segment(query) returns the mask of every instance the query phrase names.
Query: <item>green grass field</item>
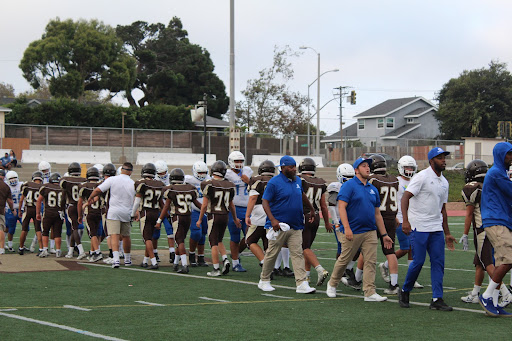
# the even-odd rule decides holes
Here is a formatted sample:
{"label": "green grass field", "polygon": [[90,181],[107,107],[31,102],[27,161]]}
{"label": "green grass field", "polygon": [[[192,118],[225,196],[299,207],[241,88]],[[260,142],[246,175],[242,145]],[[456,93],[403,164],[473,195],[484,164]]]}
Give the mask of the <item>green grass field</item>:
{"label": "green grass field", "polygon": [[[431,298],[429,264],[426,263],[418,281],[425,285],[425,289],[415,289],[410,296],[414,303],[411,309],[399,308],[396,297],[389,296],[389,302],[377,303],[364,302],[362,293],[339,284],[337,298],[331,299],[325,295],[325,284],[313,295],[296,295],[294,279],[278,277],[271,283],[278,288],[268,296],[256,287],[259,278],[260,268],[255,258],[248,255],[241,258],[247,273],[231,273],[218,278],[207,278],[207,268],[192,268],[189,275],[176,274],[169,265],[165,245],[161,245],[160,250],[162,261],[160,271],[145,270],[137,266],[114,269],[102,264],[86,265],[84,271],[60,271],[3,273],[0,263],[0,284],[3,294],[0,300],[0,339],[5,340],[84,340],[93,338],[135,340],[196,339],[200,340],[243,339],[252,340],[275,339],[293,340],[300,339],[330,340],[339,339],[450,339],[507,338],[510,333],[510,322],[503,318],[496,319],[485,316],[479,305],[463,303],[459,298],[473,287],[473,252],[464,252],[459,244],[454,252],[446,251],[445,288],[445,301],[457,309],[452,312],[431,311],[427,308]],[[313,246],[320,261],[327,270],[332,271],[336,249],[335,237],[324,230],[319,233]],[[462,233],[463,218],[450,218],[452,233],[458,239]],[[143,249],[138,227],[134,225],[132,237],[134,249]],[[23,256],[8,254],[0,256],[0,262],[12,261],[24,257],[36,257],[29,253]],[[406,272],[406,259],[400,259],[399,283],[403,282]],[[387,285],[377,272],[376,284],[380,294]],[[79,307],[88,311],[64,307],[69,305]],[[385,258],[379,252],[378,262]],[[139,255],[134,261],[137,265],[141,259]],[[316,282],[316,274],[312,274],[312,282]],[[53,261],[53,257],[40,261]],[[163,237],[160,244],[167,242]],[[85,237],[84,245],[89,246]]]}

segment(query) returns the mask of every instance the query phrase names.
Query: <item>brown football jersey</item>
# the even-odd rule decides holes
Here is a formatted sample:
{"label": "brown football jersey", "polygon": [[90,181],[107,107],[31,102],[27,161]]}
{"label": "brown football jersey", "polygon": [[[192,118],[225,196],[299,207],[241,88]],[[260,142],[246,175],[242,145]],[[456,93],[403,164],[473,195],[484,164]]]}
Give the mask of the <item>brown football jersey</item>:
{"label": "brown football jersey", "polygon": [[[99,184],[98,182],[86,182],[81,184],[79,192],[79,197],[81,197],[86,204],[91,194],[94,190]],[[104,204],[104,198],[99,195],[99,199],[91,205],[86,206],[85,210],[85,214],[92,215],[101,215]]]}
{"label": "brown football jersey", "polygon": [[466,206],[474,206],[473,219],[473,226],[476,228],[482,228],[482,220],[480,207],[482,187],[482,183],[475,181],[467,183],[462,190],[462,196]]}
{"label": "brown football jersey", "polygon": [[165,189],[164,197],[171,200],[170,206],[169,210],[171,215],[191,215],[191,205],[194,200],[198,198],[198,194],[195,186],[190,184],[172,184],[163,188]]}
{"label": "brown football jersey", "polygon": [[55,214],[59,212],[64,210],[66,192],[58,185],[60,184],[48,183],[41,186],[39,193],[43,197],[44,203],[44,212],[50,212]]}
{"label": "brown football jersey", "polygon": [[203,196],[208,198],[207,213],[227,215],[229,211],[229,207],[230,203],[233,199],[235,194],[235,185],[231,182],[225,179],[221,180],[210,179],[205,181],[201,182],[201,189],[203,193]]}
{"label": "brown football jersey", "polygon": [[67,197],[66,203],[72,205],[76,205],[78,201],[79,197],[79,192],[81,184],[87,180],[85,178],[77,176],[66,176],[61,178],[60,185],[64,190],[66,194],[66,199]]}
{"label": "brown football jersey", "polygon": [[[315,213],[318,213],[320,209],[320,203],[323,192],[324,194],[327,190],[327,186],[325,180],[312,176],[303,175],[299,175],[302,181],[303,190],[310,202],[313,206],[315,210]],[[304,214],[309,213],[309,207],[304,204]]]}
{"label": "brown football jersey", "polygon": [[6,204],[7,199],[12,199],[12,194],[9,186],[2,180],[0,180],[0,214],[3,215],[5,214],[5,210]]}
{"label": "brown football jersey", "polygon": [[22,195],[25,197],[25,207],[34,207],[37,205],[35,205],[39,196],[39,191],[42,185],[38,183],[31,181],[23,184],[21,188]]}
{"label": "brown football jersey", "polygon": [[399,183],[397,177],[389,174],[381,175],[383,174],[372,174],[370,177],[369,182],[375,186],[379,192],[381,203],[380,209],[383,219],[395,219],[400,203],[398,202],[397,197]]}
{"label": "brown football jersey", "polygon": [[262,198],[263,194],[268,182],[272,177],[273,176],[263,175],[252,176],[249,183],[249,187],[250,191],[255,191],[259,193],[255,205],[261,205],[262,203]]}
{"label": "brown football jersey", "polygon": [[142,194],[141,210],[160,210],[160,201],[162,198],[164,185],[161,181],[152,179],[140,179],[134,183],[136,194]]}

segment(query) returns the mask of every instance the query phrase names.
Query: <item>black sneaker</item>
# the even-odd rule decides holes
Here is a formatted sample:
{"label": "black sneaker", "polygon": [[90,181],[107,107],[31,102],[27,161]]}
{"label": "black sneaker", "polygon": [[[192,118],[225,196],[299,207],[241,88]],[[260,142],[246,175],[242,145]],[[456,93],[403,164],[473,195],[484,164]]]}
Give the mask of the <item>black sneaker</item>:
{"label": "black sneaker", "polygon": [[273,275],[278,276],[283,276],[283,270],[282,272],[281,268],[274,268],[273,271]]}
{"label": "black sneaker", "polygon": [[139,265],[143,268],[148,268],[148,264],[146,263],[142,263]]}
{"label": "black sneaker", "polygon": [[210,266],[205,262],[205,260],[204,256],[198,256],[198,263],[197,261],[198,266],[202,267],[206,267]]}
{"label": "black sneaker", "polygon": [[20,254],[18,255],[23,255],[25,250],[25,248],[19,248],[18,253]]}
{"label": "black sneaker", "polygon": [[157,252],[154,253],[157,263],[161,261],[160,260],[159,256]]}
{"label": "black sneaker", "polygon": [[189,273],[189,267],[187,266],[181,266],[181,268],[177,271],[178,273],[187,274]]}
{"label": "black sneaker", "polygon": [[[197,267],[198,265],[196,261],[196,257],[195,253],[189,253],[189,262],[191,267]],[[204,259],[203,260],[204,262]]]}
{"label": "black sneaker", "polygon": [[180,264],[173,264],[173,269],[174,271],[178,271],[179,265]]}
{"label": "black sneaker", "polygon": [[229,273],[229,270],[231,265],[229,261],[227,260],[229,259],[225,259],[223,262],[222,275],[225,275]]}
{"label": "black sneaker", "polygon": [[147,267],[148,270],[158,270],[159,268],[158,262],[157,264],[153,265]]}
{"label": "black sneaker", "polygon": [[405,308],[410,308],[409,300],[409,296],[410,292],[405,292],[400,289],[399,289],[398,293],[399,303],[400,307]]}
{"label": "black sneaker", "polygon": [[435,301],[432,300],[430,305],[429,308],[432,309],[443,311],[453,311],[453,309],[452,307],[447,305],[442,298],[439,298]]}
{"label": "black sneaker", "polygon": [[287,277],[294,277],[294,273],[290,268],[286,267],[282,270],[282,276]]}
{"label": "black sneaker", "polygon": [[343,276],[344,277],[348,279],[352,279],[355,280],[355,275],[353,269],[346,269]]}
{"label": "black sneaker", "polygon": [[169,261],[171,264],[174,263],[175,257],[175,252],[171,252],[169,256]]}
{"label": "black sneaker", "polygon": [[350,278],[345,278],[343,276],[341,280],[344,285],[351,287],[356,290],[361,290],[362,285],[362,281],[356,281],[354,277],[354,279]]}

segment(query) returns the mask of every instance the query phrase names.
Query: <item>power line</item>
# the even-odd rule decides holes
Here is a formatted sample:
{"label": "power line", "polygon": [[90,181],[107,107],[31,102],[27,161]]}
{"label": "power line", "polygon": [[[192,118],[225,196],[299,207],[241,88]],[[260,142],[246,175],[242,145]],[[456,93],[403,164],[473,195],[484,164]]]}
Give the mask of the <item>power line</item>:
{"label": "power line", "polygon": [[435,92],[439,90],[431,90],[411,89],[382,89],[362,88],[356,88],[360,91],[364,91],[383,92]]}

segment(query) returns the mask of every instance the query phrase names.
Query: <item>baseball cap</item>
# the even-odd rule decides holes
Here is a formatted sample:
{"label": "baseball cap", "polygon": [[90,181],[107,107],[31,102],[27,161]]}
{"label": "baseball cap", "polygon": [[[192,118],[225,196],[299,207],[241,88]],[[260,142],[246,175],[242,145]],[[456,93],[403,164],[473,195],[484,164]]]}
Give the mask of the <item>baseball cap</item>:
{"label": "baseball cap", "polygon": [[428,156],[428,160],[430,160],[435,157],[441,154],[448,155],[451,153],[446,151],[445,152],[442,148],[438,147],[436,147],[429,151]]}
{"label": "baseball cap", "polygon": [[293,157],[289,156],[290,155],[285,155],[280,159],[279,166],[295,166],[296,164],[296,162]]}
{"label": "baseball cap", "polygon": [[359,166],[364,162],[367,162],[370,166],[372,162],[372,159],[368,158],[360,157],[361,158],[356,159],[354,163],[353,164],[353,168],[355,169]]}

